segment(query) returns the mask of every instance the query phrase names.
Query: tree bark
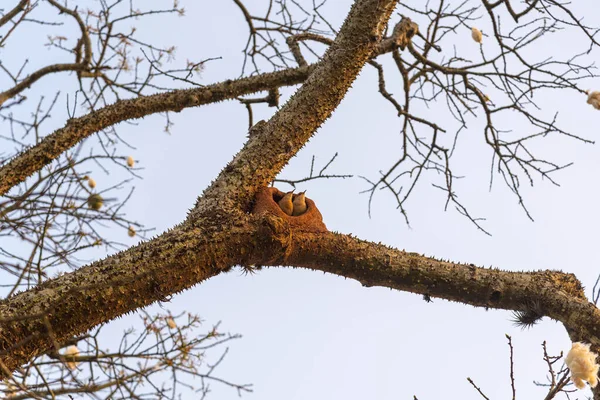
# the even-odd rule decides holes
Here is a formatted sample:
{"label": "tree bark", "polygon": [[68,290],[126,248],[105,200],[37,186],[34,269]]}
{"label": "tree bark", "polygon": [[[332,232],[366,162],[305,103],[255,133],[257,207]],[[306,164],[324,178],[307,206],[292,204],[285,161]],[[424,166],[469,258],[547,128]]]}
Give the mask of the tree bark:
{"label": "tree bark", "polygon": [[[43,354],[71,336],[86,331],[99,324],[180,291],[236,265],[262,264],[267,265],[283,260],[274,249],[281,247],[278,236],[268,235],[263,222],[271,219],[254,219],[247,213],[258,190],[271,181],[282,168],[331,114],[344,97],[351,84],[380,42],[382,33],[396,4],[397,0],[358,0],[353,6],[337,38],[300,89],[247,143],[200,198],[185,222],[159,237],[76,271],[48,281],[33,289],[15,295],[0,302],[0,366],[5,374],[39,354]],[[89,132],[95,131],[122,118],[128,119],[142,116],[146,110],[164,107],[156,98],[161,98],[170,105],[190,91],[159,95],[152,100],[130,101],[118,109],[105,110],[103,114],[91,116],[89,121],[73,121],[65,129],[69,131],[48,139],[46,147],[36,146],[29,155],[17,158],[0,170],[0,194],[29,175],[14,169],[35,170],[80,140]],[[184,100],[193,103],[201,100],[187,96]]]}
{"label": "tree bark", "polygon": [[[305,82],[318,65],[312,64],[234,80],[229,80],[199,88],[175,90],[170,92],[138,97],[133,99],[122,100],[80,117],[70,119],[64,127],[57,130],[42,139],[40,143],[16,156],[9,162],[0,168],[0,196],[5,194],[13,187],[25,181],[27,177],[40,170],[81,141],[95,133],[124,121],[142,118],[149,115],[164,112],[179,112],[185,109],[237,98],[241,96],[285,86],[292,86]],[[405,46],[416,32],[416,25],[407,19],[399,25],[404,29],[395,29],[393,36],[379,42],[370,54],[374,57],[391,52],[399,46]],[[80,69],[84,67],[77,64],[66,64],[65,70]]]}
{"label": "tree bark", "polygon": [[121,121],[163,111],[181,109],[286,84],[305,83],[293,97],[267,122],[258,125],[246,144],[199,199],[185,221],[157,238],[0,301],[0,367],[6,375],[34,357],[56,348],[58,344],[99,324],[179,292],[237,265],[246,267],[287,265],[328,272],[357,280],[366,286],[382,286],[488,308],[522,310],[534,301],[543,314],[563,323],[573,341],[591,342],[596,352],[600,346],[600,311],[585,298],[581,284],[573,275],[556,271],[511,272],[443,261],[334,233],[309,233],[290,227],[286,220],[270,214],[256,216],[249,213],[258,190],[267,185],[310,138],[338,105],[363,66],[381,46],[380,36],[395,5],[396,0],[358,0],[323,60],[316,65],[218,84],[205,88],[173,92],[121,102],[72,121],[31,150],[0,169],[0,195],[85,137],[98,130]]}

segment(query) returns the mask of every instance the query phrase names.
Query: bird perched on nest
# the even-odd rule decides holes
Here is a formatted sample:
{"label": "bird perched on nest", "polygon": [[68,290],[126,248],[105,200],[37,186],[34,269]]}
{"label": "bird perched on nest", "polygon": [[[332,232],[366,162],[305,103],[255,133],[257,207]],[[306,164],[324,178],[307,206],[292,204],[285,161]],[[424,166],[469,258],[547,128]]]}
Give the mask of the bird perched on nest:
{"label": "bird perched on nest", "polygon": [[293,190],[291,191],[286,193],[283,198],[279,200],[278,204],[282,210],[282,211],[291,216],[293,213],[294,206],[293,201]]}
{"label": "bird perched on nest", "polygon": [[303,191],[295,196],[293,200],[293,211],[292,215],[294,216],[298,216],[303,214],[306,212],[307,208],[305,196],[305,191]]}

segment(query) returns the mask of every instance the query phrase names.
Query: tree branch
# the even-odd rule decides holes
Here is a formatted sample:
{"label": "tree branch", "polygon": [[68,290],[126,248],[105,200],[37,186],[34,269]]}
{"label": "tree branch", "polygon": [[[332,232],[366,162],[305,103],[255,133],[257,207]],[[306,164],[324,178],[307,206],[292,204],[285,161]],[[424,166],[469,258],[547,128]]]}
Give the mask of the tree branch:
{"label": "tree branch", "polygon": [[[80,41],[83,43],[84,51],[84,57],[80,63],[78,59],[76,63],[69,63],[53,64],[42,68],[32,73],[20,82],[11,88],[0,93],[0,106],[32,85],[44,76],[54,73],[66,71],[74,71],[81,72],[89,69],[91,65],[92,55],[91,42],[86,25],[77,12],[61,5],[53,0],[48,0],[49,3],[55,7],[62,13],[72,16],[76,21],[81,31],[81,37]],[[21,2],[12,12],[20,7],[24,8],[26,2]],[[0,26],[2,25],[0,20]]]}
{"label": "tree branch", "polygon": [[0,18],[0,27],[6,24],[7,23],[20,12],[24,10],[28,4],[29,4],[30,0],[21,0],[14,8]]}
{"label": "tree branch", "polygon": [[[236,80],[230,80],[200,88],[176,90],[171,92],[139,97],[127,100],[122,100],[81,117],[70,119],[65,126],[48,135],[37,145],[16,156],[8,163],[0,168],[0,195],[4,195],[13,187],[54,160],[62,153],[92,134],[124,121],[138,118],[157,113],[170,111],[179,112],[186,108],[199,106],[226,100],[234,99],[241,96],[283,86],[297,85],[305,81],[318,65],[313,64],[297,68],[291,68],[275,72],[262,74]],[[399,25],[402,29],[394,28],[394,35],[379,42],[372,52],[373,57],[393,51],[397,46],[407,44],[417,31],[416,24],[405,18]],[[73,66],[79,64],[67,64]]]}
{"label": "tree branch", "polygon": [[584,340],[600,347],[600,336],[598,329],[600,322],[600,310],[586,298],[581,284],[573,274],[554,271],[523,272],[505,271],[495,268],[483,268],[470,264],[463,264],[440,260],[391,248],[386,246],[365,241],[346,235],[332,233],[322,234],[294,233],[286,250],[287,261],[290,265],[327,272],[357,280],[366,287],[381,286],[468,304],[478,307],[512,310],[521,310],[534,300],[539,303],[539,309],[544,315],[563,323],[573,340]]}
{"label": "tree branch", "polygon": [[151,114],[169,111],[179,112],[185,108],[203,105],[229,99],[233,99],[239,96],[269,89],[275,86],[295,85],[303,82],[315,67],[292,69],[240,79],[234,81],[230,80],[201,88],[189,89],[138,97],[134,99],[122,100],[81,117],[70,119],[64,127],[57,130],[43,139],[40,143],[18,155],[5,165],[0,168],[0,195],[7,193],[11,188],[25,180],[26,178],[50,163],[64,152],[92,134],[123,121],[140,118]]}
{"label": "tree branch", "polygon": [[[190,287],[237,264],[243,265],[281,263],[286,260],[277,252],[287,241],[286,237],[269,235],[263,223],[249,224],[250,216],[245,212],[259,187],[270,181],[330,115],[343,98],[362,67],[371,55],[396,4],[396,0],[358,0],[353,6],[336,40],[303,86],[271,120],[267,122],[205,192],[185,222],[157,238],[68,274],[48,281],[31,290],[17,294],[0,302],[0,366],[5,374],[37,355],[45,353],[71,336],[84,332],[96,325]],[[168,105],[198,103],[202,100],[194,95],[194,90],[154,96],[169,101]],[[142,112],[129,101],[128,107],[121,106],[119,112],[128,119],[143,116]],[[147,99],[143,111],[165,106],[166,101],[155,103]],[[71,124],[69,138],[75,144],[78,134],[76,124]],[[30,162],[38,162],[44,156],[37,145],[34,151],[38,158],[30,156]],[[64,149],[64,141],[54,145],[48,145],[48,151]],[[230,93],[227,82],[222,84],[220,95]],[[96,125],[107,124],[94,113]],[[244,82],[258,84],[260,80],[248,78]],[[3,168],[0,172],[0,186],[4,184]],[[104,117],[111,118],[111,113],[104,111]],[[204,91],[211,99],[216,94]]]}

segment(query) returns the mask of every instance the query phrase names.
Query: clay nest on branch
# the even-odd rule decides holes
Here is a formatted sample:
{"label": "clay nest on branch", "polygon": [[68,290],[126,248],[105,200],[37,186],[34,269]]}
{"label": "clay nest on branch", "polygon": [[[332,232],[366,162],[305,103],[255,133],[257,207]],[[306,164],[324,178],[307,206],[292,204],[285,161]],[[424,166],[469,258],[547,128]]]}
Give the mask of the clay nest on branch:
{"label": "clay nest on branch", "polygon": [[307,209],[303,214],[296,216],[292,216],[288,215],[279,207],[278,203],[283,197],[285,193],[274,187],[264,187],[257,193],[254,207],[251,213],[258,215],[268,213],[272,214],[287,221],[293,230],[308,232],[326,232],[328,231],[325,225],[321,214],[313,200],[306,198]]}

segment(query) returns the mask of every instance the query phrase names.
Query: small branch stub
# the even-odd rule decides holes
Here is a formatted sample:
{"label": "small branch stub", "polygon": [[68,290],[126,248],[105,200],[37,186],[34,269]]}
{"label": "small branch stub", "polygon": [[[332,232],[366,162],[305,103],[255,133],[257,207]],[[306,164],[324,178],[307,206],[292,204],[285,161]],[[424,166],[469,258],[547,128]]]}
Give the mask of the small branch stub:
{"label": "small branch stub", "polygon": [[303,214],[296,216],[287,215],[280,207],[278,203],[283,197],[285,193],[274,187],[264,187],[257,192],[255,204],[252,213],[258,215],[268,213],[272,214],[287,221],[293,230],[308,232],[328,232],[323,220],[322,216],[315,203],[310,199],[306,197],[306,203],[307,209]]}

